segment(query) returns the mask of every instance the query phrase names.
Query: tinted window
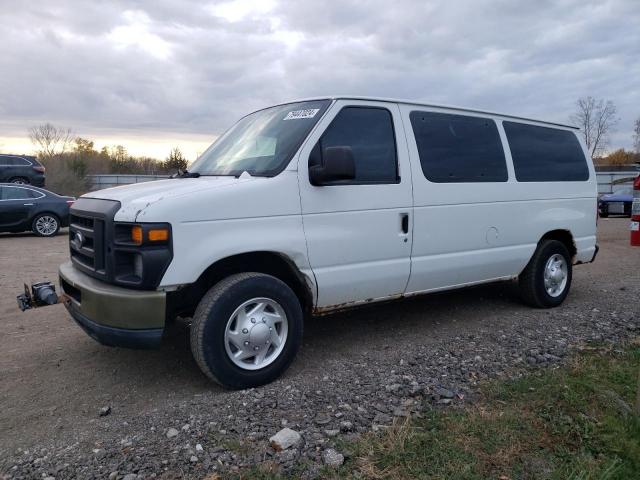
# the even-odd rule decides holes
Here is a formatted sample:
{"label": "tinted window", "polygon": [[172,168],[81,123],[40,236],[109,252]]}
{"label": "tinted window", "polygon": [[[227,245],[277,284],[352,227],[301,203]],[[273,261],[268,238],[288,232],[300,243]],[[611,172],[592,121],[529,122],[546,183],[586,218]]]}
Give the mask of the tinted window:
{"label": "tinted window", "polygon": [[409,114],[416,141],[423,173],[428,180],[439,183],[454,182],[505,182],[508,178],[505,156],[496,124],[492,119],[450,114],[415,111]]}
{"label": "tinted window", "polygon": [[29,189],[7,186],[3,186],[0,194],[1,196],[0,200],[15,200],[30,199],[34,197],[32,197]]}
{"label": "tinted window", "polygon": [[503,125],[506,133],[512,156],[517,180],[523,182],[546,181],[584,181],[589,179],[589,173],[585,157],[578,140],[573,132],[551,128],[504,121]]}
{"label": "tinted window", "polygon": [[27,166],[31,164],[26,160],[20,157],[17,157],[8,156],[4,157],[0,157],[0,165],[9,166]]}
{"label": "tinted window", "polygon": [[398,183],[397,156],[395,138],[391,113],[387,110],[382,108],[358,107],[345,107],[338,114],[327,129],[314,149],[310,158],[310,165],[321,163],[322,152],[328,147],[341,146],[349,146],[353,153],[356,169],[356,179],[347,183]]}

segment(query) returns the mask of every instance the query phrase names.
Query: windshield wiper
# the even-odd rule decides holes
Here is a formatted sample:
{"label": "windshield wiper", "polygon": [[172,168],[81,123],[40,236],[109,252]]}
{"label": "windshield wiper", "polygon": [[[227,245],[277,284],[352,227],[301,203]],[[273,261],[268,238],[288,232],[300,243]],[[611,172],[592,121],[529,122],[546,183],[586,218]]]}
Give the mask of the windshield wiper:
{"label": "windshield wiper", "polygon": [[171,178],[196,178],[200,177],[200,173],[196,172],[190,172],[187,170],[183,170],[179,169],[177,173],[171,176]]}

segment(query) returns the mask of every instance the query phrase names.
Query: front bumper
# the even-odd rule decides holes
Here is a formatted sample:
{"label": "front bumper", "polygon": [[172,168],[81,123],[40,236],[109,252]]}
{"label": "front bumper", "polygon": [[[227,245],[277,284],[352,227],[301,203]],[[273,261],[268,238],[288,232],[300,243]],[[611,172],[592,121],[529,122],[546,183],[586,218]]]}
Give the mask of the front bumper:
{"label": "front bumper", "polygon": [[132,290],[107,284],[91,277],[73,267],[72,263],[68,262],[59,267],[60,288],[65,295],[65,306],[73,318],[88,335],[104,345],[132,348],[151,348],[159,346],[165,325],[166,305],[166,296],[165,292]]}

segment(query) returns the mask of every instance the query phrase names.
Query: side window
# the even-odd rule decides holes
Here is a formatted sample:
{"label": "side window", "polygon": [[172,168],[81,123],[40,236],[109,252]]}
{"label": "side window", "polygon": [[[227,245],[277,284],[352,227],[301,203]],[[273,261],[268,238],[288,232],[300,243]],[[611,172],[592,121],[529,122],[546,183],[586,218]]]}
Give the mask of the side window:
{"label": "side window", "polygon": [[392,115],[387,109],[372,107],[345,107],[338,114],[324,133],[312,151],[309,161],[310,166],[322,163],[322,153],[326,148],[336,146],[347,146],[351,148],[354,157],[356,174],[355,181],[343,182],[339,184],[356,184],[399,183],[397,160],[397,154]]}
{"label": "side window", "polygon": [[3,200],[18,200],[29,199],[33,198],[30,193],[30,190],[23,188],[7,186],[3,186],[1,193],[2,197],[0,199]]}
{"label": "side window", "polygon": [[510,148],[514,164],[516,179],[520,182],[582,181],[589,180],[589,172],[584,153],[575,134],[570,131],[513,122],[504,121],[503,124]]}
{"label": "side window", "polygon": [[44,197],[43,196],[43,194],[35,190],[30,189],[26,189],[30,198],[35,199]]}
{"label": "side window", "polygon": [[423,173],[428,180],[437,183],[478,182],[506,182],[508,178],[505,155],[495,121],[488,118],[420,111],[414,111],[409,115],[416,141]]}
{"label": "side window", "polygon": [[11,157],[0,157],[0,166],[14,166],[15,164],[14,159]]}

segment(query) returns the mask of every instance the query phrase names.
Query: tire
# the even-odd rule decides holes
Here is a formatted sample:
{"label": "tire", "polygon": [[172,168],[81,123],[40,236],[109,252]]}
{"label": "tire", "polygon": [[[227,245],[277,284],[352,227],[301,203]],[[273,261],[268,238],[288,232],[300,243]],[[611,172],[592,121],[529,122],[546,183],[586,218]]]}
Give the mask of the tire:
{"label": "tire", "polygon": [[27,178],[23,177],[15,177],[10,179],[9,183],[18,184],[30,184],[29,180]]}
{"label": "tire", "polygon": [[[571,257],[565,245],[557,240],[543,240],[538,246],[531,259],[519,277],[519,286],[523,301],[531,306],[538,308],[550,308],[559,306],[565,299],[570,289],[572,278],[572,268]],[[545,283],[545,272],[549,276]],[[564,261],[564,270],[560,267]],[[551,259],[556,259],[555,263]]]}
{"label": "tire", "polygon": [[51,237],[55,236],[58,232],[60,228],[60,220],[55,214],[49,213],[41,213],[34,218],[32,222],[32,231],[35,235],[43,237]]}
{"label": "tire", "polygon": [[[200,368],[210,379],[228,388],[237,389],[256,387],[271,382],[280,376],[292,362],[301,344],[303,328],[303,315],[300,303],[294,292],[283,282],[273,276],[257,273],[243,273],[229,276],[211,288],[203,297],[197,307],[191,327],[190,340],[193,357]],[[258,356],[240,359],[258,347],[264,355],[262,363]],[[259,305],[266,305],[262,313],[257,313],[255,318],[242,312],[260,311]],[[234,360],[232,355],[241,355]]]}

